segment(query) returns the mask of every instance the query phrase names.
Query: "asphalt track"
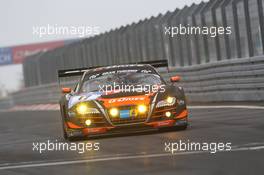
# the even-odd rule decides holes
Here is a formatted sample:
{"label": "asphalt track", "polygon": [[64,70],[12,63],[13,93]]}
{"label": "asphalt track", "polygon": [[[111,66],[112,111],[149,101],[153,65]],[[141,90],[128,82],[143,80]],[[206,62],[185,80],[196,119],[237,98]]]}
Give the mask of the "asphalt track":
{"label": "asphalt track", "polygon": [[[100,143],[100,151],[87,151],[82,154],[75,151],[49,151],[41,153],[33,150],[33,142],[62,141],[61,134],[61,125],[58,111],[34,111],[4,112],[0,113],[0,175],[51,174],[61,174],[65,175],[72,174],[158,174],[199,174],[203,175],[210,174],[263,174],[264,170],[264,109],[260,108],[228,107],[218,107],[207,109],[203,107],[199,107],[190,109],[190,127],[184,131],[173,131],[158,133],[149,133],[93,139],[83,141],[85,142]],[[196,142],[205,142],[209,143],[214,142],[232,142],[232,147],[231,151],[218,152],[214,154],[208,152],[198,151],[176,151],[173,155],[165,151],[164,142],[178,142],[178,140]]]}

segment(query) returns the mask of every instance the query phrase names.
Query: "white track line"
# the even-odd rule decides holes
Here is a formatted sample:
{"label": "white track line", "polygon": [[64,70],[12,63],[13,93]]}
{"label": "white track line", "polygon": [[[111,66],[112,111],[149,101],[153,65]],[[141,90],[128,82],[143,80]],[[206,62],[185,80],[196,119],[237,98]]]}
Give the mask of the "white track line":
{"label": "white track line", "polygon": [[[0,170],[26,168],[43,167],[50,166],[67,165],[80,164],[92,162],[100,162],[107,161],[124,160],[137,159],[148,158],[153,158],[164,157],[180,155],[189,155],[194,154],[209,153],[206,151],[190,151],[186,152],[178,152],[173,154],[167,153],[163,153],[145,154],[137,155],[123,156],[119,156],[109,157],[81,160],[63,161],[49,162],[37,163],[31,162],[11,163],[0,164]],[[264,146],[254,146],[252,147],[240,147],[234,148],[229,151],[220,151],[223,152],[228,152],[247,151],[251,151],[264,149]]]}
{"label": "white track line", "polygon": [[[9,109],[4,110],[0,110],[0,112],[7,112],[24,111],[59,111],[59,105],[57,104],[40,104],[42,105],[20,106],[15,106]],[[191,106],[187,106],[187,108],[192,109],[224,109],[228,108],[233,109],[264,109],[264,106],[260,106],[242,105],[206,105],[207,106],[201,105],[193,105],[195,106],[189,105]]]}
{"label": "white track line", "polygon": [[239,105],[226,105],[212,106],[208,105],[210,106],[187,106],[187,108],[194,109],[216,109],[229,108],[236,109],[234,108],[249,109],[264,109],[264,106],[255,106]]}

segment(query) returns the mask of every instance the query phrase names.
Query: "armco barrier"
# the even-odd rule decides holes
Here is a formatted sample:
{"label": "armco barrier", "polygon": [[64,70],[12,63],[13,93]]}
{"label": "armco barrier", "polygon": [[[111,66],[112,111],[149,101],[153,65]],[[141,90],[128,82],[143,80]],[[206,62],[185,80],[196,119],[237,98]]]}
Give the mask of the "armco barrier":
{"label": "armco barrier", "polygon": [[[190,102],[225,102],[229,101],[233,102],[242,101],[264,101],[264,57],[253,57],[251,58],[235,59],[215,62],[206,64],[175,68],[171,67],[169,68],[170,72],[162,71],[161,74],[168,82],[170,76],[176,75],[180,75],[182,79],[179,85],[184,87],[187,97]],[[23,104],[55,103],[57,103],[60,96],[61,95],[58,84],[54,83],[45,85],[28,88],[22,91],[17,92],[11,95],[16,105]],[[72,86],[74,83],[69,83],[64,86]]]}
{"label": "armco barrier", "polygon": [[165,77],[170,75],[175,74],[181,75],[182,79],[181,85],[185,88],[186,93],[190,101],[197,102],[213,102],[236,101],[264,101],[264,57],[251,57],[253,58],[235,59],[227,61],[223,61],[196,66],[193,66],[186,68],[171,69],[172,73],[165,75]]}
{"label": "armco barrier", "polygon": [[1,98],[0,101],[0,110],[9,108],[13,106],[13,102],[12,98],[8,97],[9,98]]}

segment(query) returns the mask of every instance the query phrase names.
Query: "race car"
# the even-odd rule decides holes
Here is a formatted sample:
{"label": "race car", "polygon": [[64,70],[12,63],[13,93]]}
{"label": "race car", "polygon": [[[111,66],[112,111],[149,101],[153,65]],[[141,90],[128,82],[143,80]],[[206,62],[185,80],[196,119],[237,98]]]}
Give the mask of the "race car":
{"label": "race car", "polygon": [[159,130],[165,128],[171,128],[186,129],[188,124],[188,114],[186,106],[186,102],[183,88],[177,86],[176,82],[180,80],[179,76],[170,77],[170,83],[167,83],[161,76],[156,69],[168,64],[167,61],[160,61],[146,62],[150,64],[133,64],[86,68],[62,70],[57,71],[59,78],[64,77],[79,76],[81,77],[74,89],[67,87],[62,88],[63,95],[60,100],[60,108],[62,121],[63,135],[65,139],[71,140],[78,138],[108,135],[122,134],[155,130]]}

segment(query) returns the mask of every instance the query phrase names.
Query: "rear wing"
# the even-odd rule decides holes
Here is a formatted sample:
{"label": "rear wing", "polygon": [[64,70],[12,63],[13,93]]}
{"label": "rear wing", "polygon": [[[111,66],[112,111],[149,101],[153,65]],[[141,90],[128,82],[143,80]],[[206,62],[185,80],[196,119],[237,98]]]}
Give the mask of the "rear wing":
{"label": "rear wing", "polygon": [[61,77],[66,77],[79,76],[83,75],[83,73],[90,69],[97,68],[100,66],[96,66],[98,67],[94,67],[82,68],[70,69],[58,70],[58,75],[59,79]]}
{"label": "rear wing", "polygon": [[162,60],[158,60],[150,61],[136,62],[136,64],[148,64],[156,68],[164,67],[168,67],[168,60],[166,59]]}
{"label": "rear wing", "polygon": [[[67,84],[67,86],[72,85],[70,86],[75,87],[75,85],[73,85],[80,81],[80,79],[84,73],[90,69],[96,68],[98,67],[86,67],[82,68],[70,69],[59,70],[57,71],[58,77],[58,82],[60,86],[61,86],[63,82]],[[73,83],[74,81],[75,83]]]}
{"label": "rear wing", "polygon": [[86,68],[80,68],[76,69],[72,69],[58,70],[58,77],[65,77],[78,76],[82,75],[82,74],[89,69]]}
{"label": "rear wing", "polygon": [[[58,75],[59,79],[61,77],[66,77],[79,76],[83,75],[83,73],[90,69],[98,68],[101,66],[95,66],[93,67],[86,67],[74,69],[70,69],[58,70]],[[156,68],[167,67],[168,69],[168,60],[157,60],[153,61],[144,61],[132,63],[128,63],[131,64],[148,64]],[[106,67],[108,66],[103,66]]]}
{"label": "rear wing", "polygon": [[[80,68],[72,69],[58,70],[58,75],[59,79],[61,77],[66,77],[79,76],[83,75],[83,73],[90,69],[97,68],[101,67],[99,66],[95,66],[93,67]],[[129,63],[130,64],[148,64],[156,68],[167,67],[168,69],[168,60],[157,60],[153,61],[145,61],[141,62]],[[106,65],[105,67],[107,67]]]}

